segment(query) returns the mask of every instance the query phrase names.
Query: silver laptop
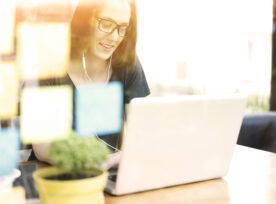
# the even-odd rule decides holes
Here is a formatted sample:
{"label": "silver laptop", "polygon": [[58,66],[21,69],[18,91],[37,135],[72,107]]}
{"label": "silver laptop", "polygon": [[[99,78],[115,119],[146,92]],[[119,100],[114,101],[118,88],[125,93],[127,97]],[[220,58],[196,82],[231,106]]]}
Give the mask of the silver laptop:
{"label": "silver laptop", "polygon": [[105,190],[114,195],[120,195],[177,185],[223,177],[227,174],[239,132],[246,106],[247,97],[242,95],[213,96],[203,95],[198,96],[183,96],[148,98],[141,98],[133,99],[129,105],[127,112],[127,121],[125,126],[120,163],[116,173],[111,171]]}

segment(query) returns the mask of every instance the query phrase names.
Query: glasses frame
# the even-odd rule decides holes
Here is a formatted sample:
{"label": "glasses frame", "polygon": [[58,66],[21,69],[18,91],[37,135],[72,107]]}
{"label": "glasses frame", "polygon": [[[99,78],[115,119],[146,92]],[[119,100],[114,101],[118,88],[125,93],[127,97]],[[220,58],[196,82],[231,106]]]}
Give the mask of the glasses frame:
{"label": "glasses frame", "polygon": [[[96,17],[96,19],[98,22],[98,29],[103,32],[105,33],[109,33],[109,34],[113,33],[117,28],[118,35],[121,37],[127,37],[127,33],[129,28],[129,24],[124,24],[120,25],[111,19],[102,18],[98,17]],[[115,25],[117,25],[109,32],[107,32],[101,29],[101,22],[104,21],[102,20],[111,22]],[[126,27],[126,33],[124,35],[120,35],[120,31],[121,27]]]}

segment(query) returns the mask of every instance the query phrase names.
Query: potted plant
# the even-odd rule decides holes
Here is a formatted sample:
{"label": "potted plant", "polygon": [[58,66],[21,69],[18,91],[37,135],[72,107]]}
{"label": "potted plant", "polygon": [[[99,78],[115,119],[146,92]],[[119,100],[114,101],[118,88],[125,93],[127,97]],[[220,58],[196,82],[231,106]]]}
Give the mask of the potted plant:
{"label": "potted plant", "polygon": [[73,204],[100,203],[104,203],[103,193],[102,193],[107,181],[107,172],[99,168],[107,159],[109,152],[109,150],[106,145],[98,140],[94,136],[81,138],[72,133],[67,139],[52,142],[48,148],[48,152],[51,162],[54,167],[48,167],[37,170],[33,175],[40,197],[42,203],[44,204],[48,203],[55,204],[64,204],[68,203]]}

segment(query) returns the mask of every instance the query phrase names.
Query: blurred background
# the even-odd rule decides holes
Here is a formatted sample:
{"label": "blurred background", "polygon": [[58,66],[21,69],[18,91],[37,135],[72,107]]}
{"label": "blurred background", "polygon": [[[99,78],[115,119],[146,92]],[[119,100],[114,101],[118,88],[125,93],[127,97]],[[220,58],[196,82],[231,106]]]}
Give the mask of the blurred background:
{"label": "blurred background", "polygon": [[[276,109],[276,100],[273,96],[275,90],[271,86],[272,81],[272,44],[273,22],[273,0],[267,0],[213,0],[209,1],[199,0],[192,1],[188,0],[152,0],[148,1],[136,0],[138,12],[138,37],[137,52],[142,64],[152,92],[151,96],[187,94],[230,93],[244,93],[249,95],[247,112],[261,112]],[[17,0],[17,7],[21,12],[16,19],[24,18],[24,13],[30,18],[30,10],[40,3],[51,5],[57,4],[52,0]],[[65,16],[68,22],[80,0],[63,0],[58,3],[64,6],[62,10],[56,5],[57,10],[62,12],[61,16]],[[54,11],[48,7],[49,11]]]}
{"label": "blurred background", "polygon": [[247,112],[253,112],[268,111],[271,86],[271,64],[273,15],[272,10],[272,0],[249,0],[237,1],[216,0],[206,1],[202,0],[190,1],[186,0],[182,1],[175,0],[169,1],[156,0],[146,1],[138,0],[138,51],[151,87],[152,95],[191,94],[224,93],[244,93],[249,94],[248,108]]}
{"label": "blurred background", "polygon": [[[275,32],[273,9],[275,4],[272,0],[212,0],[208,1],[200,0],[152,0],[148,1],[136,0],[138,12],[138,37],[137,52],[146,75],[151,91],[151,96],[205,94],[223,94],[236,93],[249,94],[246,114],[252,114],[245,117],[238,143],[276,152],[276,113],[276,70],[275,62],[276,56],[273,36]],[[19,100],[17,84],[21,80],[16,80],[16,77],[26,79],[33,77],[33,71],[21,68],[21,76],[17,76],[16,67],[30,67],[40,65],[42,71],[44,66],[50,67],[54,64],[65,64],[63,69],[53,74],[61,76],[65,73],[69,54],[65,51],[68,47],[65,39],[70,37],[69,27],[72,16],[79,0],[24,0],[13,0],[8,3],[2,3],[0,24],[5,26],[0,27],[1,39],[1,45],[0,55],[1,70],[0,77],[0,82],[10,89],[3,88],[0,83],[0,107],[9,107],[9,116],[0,110],[2,127],[15,125],[19,122],[11,120],[11,124],[6,124],[5,119],[10,119],[19,112],[16,107]],[[33,33],[36,27],[26,27],[18,26],[23,22],[51,22],[45,28],[47,32]],[[56,46],[56,49],[43,50],[42,56],[36,57],[34,48],[39,50],[41,39],[45,40],[42,46]],[[53,22],[63,22],[63,26],[58,34],[51,31]],[[4,35],[12,36],[15,38],[4,38]],[[63,39],[64,49],[59,45]],[[7,100],[7,94],[13,94],[9,96],[11,103]],[[65,53],[60,57],[55,57],[59,53]],[[63,57],[63,61],[54,61],[50,59],[58,60]],[[253,128],[253,136],[248,130]],[[45,75],[40,76],[44,78],[50,77]],[[31,53],[26,58],[25,53]],[[9,42],[2,40],[9,39]]]}

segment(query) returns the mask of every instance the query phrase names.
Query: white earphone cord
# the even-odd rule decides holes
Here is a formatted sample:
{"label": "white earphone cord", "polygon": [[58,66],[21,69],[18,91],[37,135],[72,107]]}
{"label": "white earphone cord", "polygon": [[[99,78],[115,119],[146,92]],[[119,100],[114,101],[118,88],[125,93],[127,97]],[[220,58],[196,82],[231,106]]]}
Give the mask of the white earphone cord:
{"label": "white earphone cord", "polygon": [[103,140],[95,133],[94,133],[98,140],[99,139],[100,140],[105,144],[111,148],[116,151],[118,151],[120,150],[115,147],[109,144]]}
{"label": "white earphone cord", "polygon": [[[83,67],[84,71],[87,78],[91,81],[93,81],[89,76],[86,70],[86,63],[84,53],[82,59]],[[94,133],[97,138],[98,139],[100,140],[105,144],[114,150],[119,151],[119,149],[118,149],[115,147],[114,147],[106,142],[100,138],[99,137],[96,133]],[[111,64],[112,58],[112,54],[111,56],[108,69],[107,72],[107,77],[106,82],[107,82],[109,77]]]}

